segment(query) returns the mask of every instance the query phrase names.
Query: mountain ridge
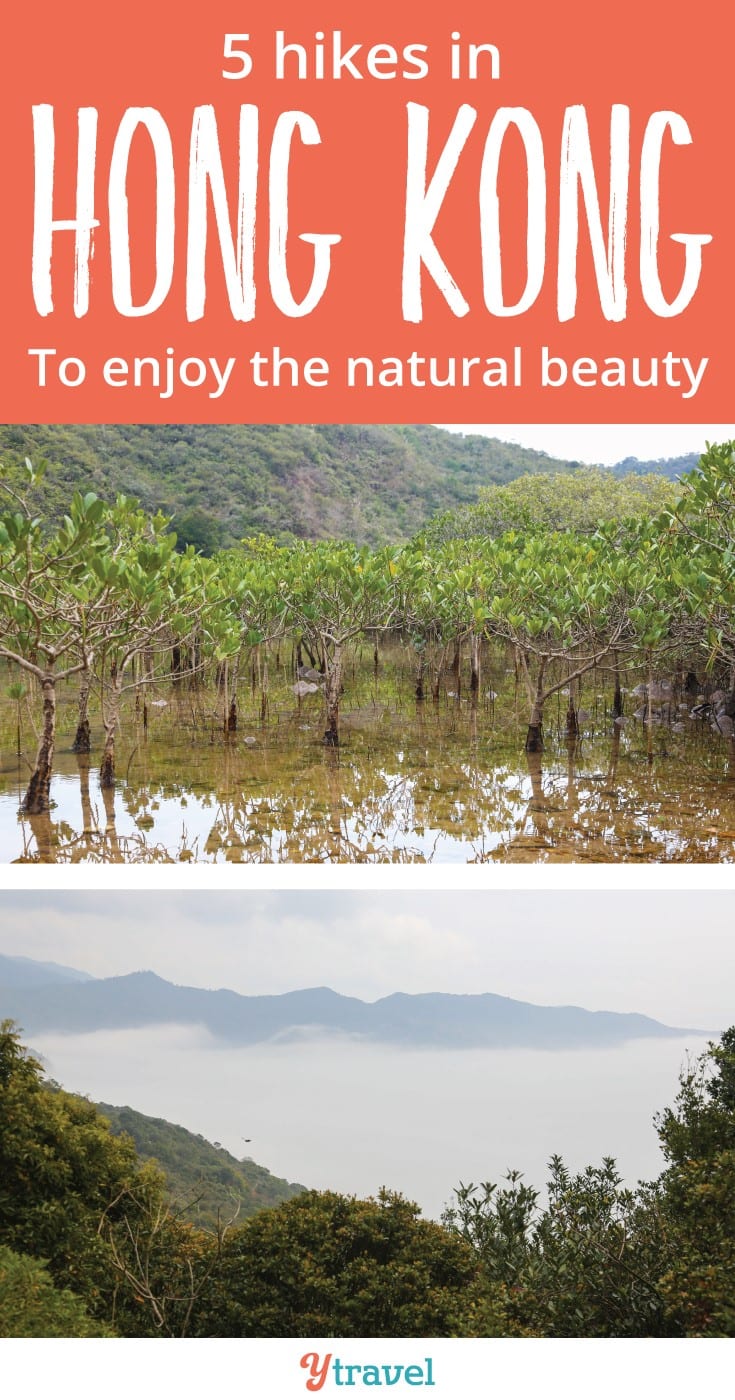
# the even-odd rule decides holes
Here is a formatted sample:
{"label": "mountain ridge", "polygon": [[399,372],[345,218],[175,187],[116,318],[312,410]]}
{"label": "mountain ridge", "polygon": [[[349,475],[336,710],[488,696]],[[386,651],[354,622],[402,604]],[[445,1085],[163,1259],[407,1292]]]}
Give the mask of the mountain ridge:
{"label": "mountain ridge", "polygon": [[317,1033],[348,1035],[367,1042],[419,1047],[504,1048],[552,1048],[618,1044],[634,1038],[700,1034],[690,1027],[670,1027],[637,1012],[592,1011],[576,1006],[542,1006],[494,993],[391,993],[370,1002],[340,994],[328,987],[304,988],[281,994],[247,996],[225,988],[207,989],[176,985],[148,970],[88,981],[22,987],[0,983],[0,1013],[21,1023],[28,1034],[57,1033],[65,1034],[171,1025],[201,1027],[221,1043],[244,1047],[278,1039],[296,1039]]}
{"label": "mountain ridge", "polygon": [[46,985],[58,982],[84,982],[94,980],[88,973],[53,962],[36,960],[22,955],[9,956],[0,954],[0,986],[13,984],[17,986],[38,985]]}

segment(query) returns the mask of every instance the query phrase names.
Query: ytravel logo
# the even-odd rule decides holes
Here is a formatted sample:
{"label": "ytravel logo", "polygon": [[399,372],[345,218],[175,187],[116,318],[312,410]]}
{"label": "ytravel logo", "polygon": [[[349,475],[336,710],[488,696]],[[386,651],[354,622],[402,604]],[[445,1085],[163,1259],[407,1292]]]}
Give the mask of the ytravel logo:
{"label": "ytravel logo", "polygon": [[300,1366],[309,1373],[305,1382],[307,1391],[320,1391],[327,1382],[340,1387],[365,1385],[370,1387],[383,1386],[434,1386],[433,1359],[429,1357],[423,1359],[421,1363],[405,1364],[381,1363],[347,1363],[329,1353],[308,1352],[300,1358]]}

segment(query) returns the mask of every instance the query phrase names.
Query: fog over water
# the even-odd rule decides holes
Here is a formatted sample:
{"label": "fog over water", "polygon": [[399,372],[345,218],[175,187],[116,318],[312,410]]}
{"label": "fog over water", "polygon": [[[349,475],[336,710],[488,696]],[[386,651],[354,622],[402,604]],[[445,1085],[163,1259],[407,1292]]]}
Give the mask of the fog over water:
{"label": "fog over water", "polygon": [[335,1037],[241,1048],[224,1047],[202,1031],[170,1026],[78,1036],[33,1036],[33,1050],[44,1058],[48,1073],[67,1089],[172,1121],[219,1143],[238,1157],[247,1154],[276,1174],[312,1187],[368,1196],[385,1184],[418,1201],[426,1215],[438,1216],[458,1182],[498,1181],[508,1166],[520,1168],[529,1182],[543,1186],[548,1156],[558,1151],[573,1169],[612,1154],[628,1183],[657,1175],[662,1164],[652,1120],[654,1113],[673,1101],[687,1051],[697,1055],[708,1042],[695,1037],[632,1041],[619,1048],[575,1051],[417,1050],[365,1044]]}

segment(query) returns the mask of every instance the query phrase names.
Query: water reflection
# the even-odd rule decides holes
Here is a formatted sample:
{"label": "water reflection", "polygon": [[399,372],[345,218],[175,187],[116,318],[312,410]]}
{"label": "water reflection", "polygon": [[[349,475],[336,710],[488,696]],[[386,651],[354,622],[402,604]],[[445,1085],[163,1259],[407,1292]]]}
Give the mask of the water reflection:
{"label": "water reflection", "polygon": [[19,819],[18,809],[27,778],[27,761],[13,751],[15,715],[8,707],[0,717],[0,858],[4,861],[406,862],[673,861],[730,862],[735,855],[735,788],[732,745],[694,723],[656,731],[651,763],[645,725],[633,722],[621,732],[604,712],[593,716],[580,737],[569,741],[549,724],[544,754],[524,754],[514,713],[499,722],[494,701],[422,703],[392,693],[390,704],[358,689],[344,715],[341,749],[327,751],[321,743],[320,697],[272,706],[266,723],[244,716],[237,735],[224,737],[206,692],[180,695],[150,711],[147,729],[133,710],[126,718],[118,747],[118,784],[115,792],[100,790],[96,759],[70,752],[72,698],[61,709],[51,814]]}

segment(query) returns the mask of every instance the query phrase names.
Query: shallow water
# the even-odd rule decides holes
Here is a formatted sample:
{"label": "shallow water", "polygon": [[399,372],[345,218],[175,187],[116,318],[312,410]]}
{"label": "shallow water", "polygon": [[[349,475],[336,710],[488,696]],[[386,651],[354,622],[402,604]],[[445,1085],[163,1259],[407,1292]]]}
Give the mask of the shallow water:
{"label": "shallow water", "polygon": [[667,725],[657,726],[649,749],[645,725],[630,719],[616,737],[604,696],[592,696],[580,741],[570,748],[562,736],[562,700],[546,716],[546,748],[541,759],[524,754],[524,710],[517,698],[499,703],[483,699],[477,708],[443,694],[439,702],[414,703],[410,686],[389,675],[376,681],[352,676],[343,701],[341,747],[335,752],[324,748],[322,700],[317,693],[298,703],[285,682],[271,692],[267,721],[260,722],[256,696],[242,697],[238,734],[225,740],[215,692],[162,689],[150,697],[148,732],[131,709],[124,716],[117,749],[117,787],[113,798],[99,790],[100,725],[94,727],[91,761],[78,760],[68,746],[75,722],[73,693],[61,697],[51,817],[22,819],[17,815],[35,745],[25,710],[22,715],[21,756],[17,756],[15,706],[5,700],[0,708],[0,861],[469,862],[635,861],[730,862],[735,858],[735,772],[730,743],[712,734],[708,726],[688,720],[679,733]]}
{"label": "shallow water", "polygon": [[80,1036],[34,1036],[32,1045],[46,1060],[49,1072],[69,1089],[176,1122],[243,1156],[243,1138],[252,1138],[251,1157],[278,1175],[313,1187],[360,1195],[374,1194],[384,1185],[401,1191],[436,1218],[460,1182],[499,1181],[509,1166],[523,1170],[526,1180],[543,1188],[549,1156],[558,1151],[573,1170],[613,1155],[627,1183],[655,1177],[663,1167],[652,1116],[673,1101],[686,1052],[698,1053],[706,1043],[698,1038],[633,1041],[613,1049],[573,1051],[408,1050],[360,1044],[344,1038],[225,1049],[200,1030],[162,1027]]}

